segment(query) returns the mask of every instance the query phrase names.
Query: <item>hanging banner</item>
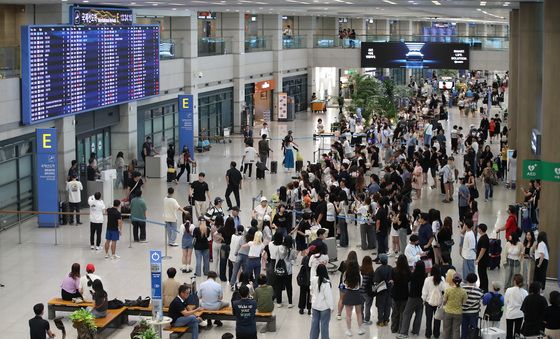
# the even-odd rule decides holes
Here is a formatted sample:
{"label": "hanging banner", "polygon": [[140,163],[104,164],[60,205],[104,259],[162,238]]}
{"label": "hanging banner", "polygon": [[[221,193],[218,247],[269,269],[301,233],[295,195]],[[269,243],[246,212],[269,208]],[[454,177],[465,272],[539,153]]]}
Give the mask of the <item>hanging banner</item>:
{"label": "hanging banner", "polygon": [[179,105],[179,146],[178,151],[181,152],[184,147],[187,146],[189,150],[191,158],[194,159],[195,154],[194,149],[194,123],[193,95],[178,95]]}
{"label": "hanging banner", "polygon": [[523,163],[522,178],[528,180],[532,180],[541,179],[542,177],[542,167],[543,167],[540,160],[523,160],[522,165]]}
{"label": "hanging banner", "polygon": [[287,93],[279,93],[278,96],[278,120],[287,120],[288,116],[288,98]]}
{"label": "hanging banner", "polygon": [[[58,212],[58,199],[57,174],[57,140],[56,129],[52,128],[36,129],[36,139],[37,151],[35,168],[37,172],[36,178],[37,182],[37,209],[41,212]],[[38,221],[39,227],[56,227],[58,224],[58,214],[38,214]]]}
{"label": "hanging banner", "polygon": [[150,250],[150,262],[151,284],[152,313],[155,318],[160,320],[163,316],[162,309],[162,258],[161,251],[157,250]]}

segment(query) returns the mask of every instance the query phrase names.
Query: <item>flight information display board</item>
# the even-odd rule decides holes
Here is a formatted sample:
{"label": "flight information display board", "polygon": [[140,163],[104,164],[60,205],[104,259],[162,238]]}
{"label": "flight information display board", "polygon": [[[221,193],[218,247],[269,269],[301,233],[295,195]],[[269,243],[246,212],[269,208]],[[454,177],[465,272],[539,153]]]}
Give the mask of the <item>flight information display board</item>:
{"label": "flight information display board", "polygon": [[108,106],[140,99],[159,94],[159,25],[109,26],[57,26],[22,26],[22,123],[27,124],[34,123]]}

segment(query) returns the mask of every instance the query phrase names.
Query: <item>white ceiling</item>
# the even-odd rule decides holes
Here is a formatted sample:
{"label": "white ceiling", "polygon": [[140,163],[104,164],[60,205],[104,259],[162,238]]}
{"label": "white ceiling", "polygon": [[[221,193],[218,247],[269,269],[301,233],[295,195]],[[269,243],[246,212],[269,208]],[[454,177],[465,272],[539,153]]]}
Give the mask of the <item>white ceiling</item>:
{"label": "white ceiling", "polygon": [[[501,0],[370,0],[213,0],[209,1],[203,0],[80,0],[0,0],[0,3],[39,4],[66,3],[112,5],[126,6],[145,10],[149,8],[156,10],[185,11],[183,10],[229,12],[270,13],[288,15],[312,15],[362,17],[377,17],[402,19],[429,20],[436,19],[446,21],[459,21],[507,22],[509,11],[513,8],[518,8],[520,0],[505,1]],[[542,2],[542,0],[522,0],[526,2]]]}

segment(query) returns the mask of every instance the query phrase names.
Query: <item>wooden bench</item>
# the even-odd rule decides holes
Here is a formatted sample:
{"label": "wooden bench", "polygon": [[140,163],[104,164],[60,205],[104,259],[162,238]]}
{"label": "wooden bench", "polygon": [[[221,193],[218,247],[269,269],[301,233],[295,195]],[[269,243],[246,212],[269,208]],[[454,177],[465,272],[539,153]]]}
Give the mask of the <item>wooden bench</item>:
{"label": "wooden bench", "polygon": [[107,310],[107,316],[102,318],[96,318],[94,322],[97,327],[97,333],[100,334],[104,330],[109,327],[118,328],[123,324],[123,320],[127,310],[126,306],[121,308],[119,309],[111,309]]}
{"label": "wooden bench", "polygon": [[171,332],[169,338],[172,339],[188,339],[192,338],[192,334],[189,332],[189,328],[185,326],[186,327],[172,327],[164,328],[164,332],[165,331]]}
{"label": "wooden bench", "polygon": [[85,302],[77,304],[71,301],[66,301],[60,298],[54,298],[49,301],[47,306],[48,310],[48,319],[53,320],[56,316],[56,311],[67,312],[73,312],[81,308],[93,307],[93,302]]}
{"label": "wooden bench", "polygon": [[[201,315],[204,319],[213,320],[223,320],[236,321],[236,316],[234,315],[231,307],[227,307],[219,310],[202,310]],[[255,318],[255,322],[267,323],[266,330],[270,332],[276,332],[276,319],[275,315],[271,312],[257,312]]]}

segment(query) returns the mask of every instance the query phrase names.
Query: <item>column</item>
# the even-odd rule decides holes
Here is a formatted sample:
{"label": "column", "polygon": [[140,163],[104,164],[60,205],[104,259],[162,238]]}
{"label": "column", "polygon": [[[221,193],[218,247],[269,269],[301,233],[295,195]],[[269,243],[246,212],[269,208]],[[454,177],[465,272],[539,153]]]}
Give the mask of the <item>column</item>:
{"label": "column", "polygon": [[467,23],[458,23],[456,24],[457,30],[457,35],[462,37],[467,36],[469,36],[469,24]]}
{"label": "column", "polygon": [[138,145],[139,143],[137,131],[138,126],[137,117],[137,101],[132,102],[119,105],[119,112],[120,120],[118,124],[111,127],[111,153],[114,158],[117,154],[122,151],[124,155],[125,163],[130,163],[132,159],[137,159],[139,152]]}
{"label": "column", "polygon": [[509,52],[509,71],[508,94],[508,142],[509,148],[516,148],[517,142],[517,129],[518,95],[518,74],[519,40],[519,9],[513,9],[510,13],[510,19],[509,17],[510,27]]}
{"label": "column", "polygon": [[[75,124],[74,116],[67,117],[61,118],[55,120],[54,124],[57,131],[58,167],[58,190],[66,193],[66,181],[68,170],[71,166],[71,161],[76,159],[76,147]],[[62,194],[61,198],[65,196]]]}
{"label": "column", "polygon": [[230,39],[232,43],[233,69],[234,83],[234,105],[233,109],[234,115],[234,131],[241,126],[242,116],[245,103],[245,38],[244,13],[222,13],[222,29],[223,35],[226,39]]}
{"label": "column", "polygon": [[390,24],[388,19],[376,19],[376,34],[379,35],[384,35],[389,36],[390,34]]}
{"label": "column", "polygon": [[307,89],[308,97],[308,102],[314,90],[315,79],[315,75],[314,56],[315,49],[313,48],[315,43],[314,36],[317,26],[317,18],[310,16],[306,16],[304,17],[300,17],[299,21],[300,29],[300,34],[304,35],[305,37],[307,52]]}
{"label": "column", "polygon": [[404,36],[405,40],[405,41],[409,41],[412,39],[409,36],[413,35],[413,22],[409,20],[399,20],[398,24],[399,26],[399,34],[400,36]]}
{"label": "column", "polygon": [[278,106],[278,94],[283,92],[282,57],[283,40],[282,29],[282,15],[273,14],[271,15],[264,15],[264,32],[265,36],[269,36],[272,38],[273,68],[273,78],[275,83],[275,87],[273,91],[273,109],[271,113],[271,120],[277,120]]}
{"label": "column", "polygon": [[174,39],[180,44],[182,56],[184,60],[184,84],[183,91],[184,93],[193,95],[193,127],[195,138],[198,134],[198,113],[198,90],[196,85],[198,81],[198,45],[197,22],[196,12],[193,12],[191,16],[185,17],[173,17],[173,29]]}
{"label": "column", "polygon": [[517,201],[523,201],[523,193],[520,188],[523,186],[527,187],[528,182],[522,179],[522,161],[528,159],[534,159],[531,148],[531,130],[537,126],[537,117],[541,115],[542,82],[543,34],[543,3],[520,3],[519,16],[518,74],[523,75],[523,81],[519,81],[518,90],[518,106],[517,123],[518,129],[516,150],[517,148]]}
{"label": "column", "polygon": [[[560,120],[558,116],[558,107],[560,107],[560,98],[554,85],[560,75],[560,69],[558,65],[558,53],[560,53],[560,22],[558,18],[560,14],[560,3],[556,0],[546,0],[544,4],[544,30],[543,53],[543,69],[544,69],[542,89],[542,119],[547,122],[542,126],[542,146],[541,159],[544,161],[560,163],[560,147],[558,147],[558,132],[560,128]],[[560,231],[557,224],[560,219],[560,210],[557,205],[560,200],[560,182],[547,182],[542,188],[540,203],[540,220],[539,231],[546,231],[548,238],[550,259],[547,272],[547,277],[558,278],[558,266],[559,262],[558,249],[560,245]],[[547,282],[551,284],[556,282]]]}
{"label": "column", "polygon": [[365,41],[366,29],[367,29],[366,24],[366,19],[362,18],[353,18],[355,19],[350,19],[351,21],[351,25],[352,29],[354,29],[356,33],[357,39],[364,41]]}

